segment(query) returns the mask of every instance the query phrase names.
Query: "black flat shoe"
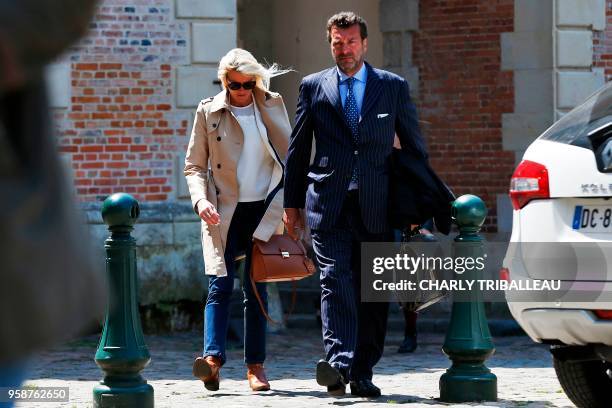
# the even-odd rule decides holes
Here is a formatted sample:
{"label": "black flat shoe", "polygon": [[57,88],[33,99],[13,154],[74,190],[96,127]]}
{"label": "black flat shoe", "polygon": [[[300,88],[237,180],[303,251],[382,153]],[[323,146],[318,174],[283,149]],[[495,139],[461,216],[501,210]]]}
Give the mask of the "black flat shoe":
{"label": "black flat shoe", "polygon": [[350,383],[351,395],[356,396],[367,398],[377,398],[381,396],[381,391],[378,387],[373,384],[371,380],[367,379],[360,380],[352,381]]}
{"label": "black flat shoe", "polygon": [[411,353],[415,351],[417,347],[417,339],[416,335],[411,335],[413,336],[407,336],[399,347],[397,351],[399,353]]}
{"label": "black flat shoe", "polygon": [[339,370],[334,367],[328,362],[324,360],[320,360],[317,364],[316,369],[316,380],[319,385],[326,386],[329,394],[333,396],[341,396],[345,394],[346,390],[346,384],[342,375]]}

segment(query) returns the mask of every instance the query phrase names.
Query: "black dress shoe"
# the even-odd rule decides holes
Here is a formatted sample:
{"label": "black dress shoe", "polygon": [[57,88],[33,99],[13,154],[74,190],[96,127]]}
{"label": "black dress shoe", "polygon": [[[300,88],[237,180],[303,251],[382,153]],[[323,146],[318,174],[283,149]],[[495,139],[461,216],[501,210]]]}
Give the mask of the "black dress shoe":
{"label": "black dress shoe", "polygon": [[417,339],[416,335],[408,335],[410,336],[406,336],[402,343],[399,347],[397,352],[400,353],[411,353],[415,351],[417,347]]}
{"label": "black dress shoe", "polygon": [[328,362],[324,360],[320,360],[317,364],[316,369],[316,380],[319,385],[326,386],[329,394],[333,396],[343,396],[346,391],[346,383],[342,373]]}
{"label": "black dress shoe", "polygon": [[350,384],[351,394],[355,396],[363,397],[368,398],[377,398],[381,396],[381,391],[378,387],[373,384],[371,380],[367,379],[360,379],[362,380],[351,381]]}

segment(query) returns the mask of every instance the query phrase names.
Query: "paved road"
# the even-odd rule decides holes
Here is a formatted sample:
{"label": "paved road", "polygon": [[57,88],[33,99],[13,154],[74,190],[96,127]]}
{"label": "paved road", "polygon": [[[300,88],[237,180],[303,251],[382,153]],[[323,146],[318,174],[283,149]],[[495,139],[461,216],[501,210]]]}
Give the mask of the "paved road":
{"label": "paved road", "polygon": [[[267,371],[273,389],[265,393],[254,394],[249,391],[241,350],[230,350],[228,363],[223,367],[221,387],[217,393],[204,390],[202,383],[191,376],[191,362],[201,348],[200,333],[182,333],[169,336],[147,336],[146,340],[153,360],[142,374],[155,388],[155,407],[268,407],[275,408],[329,406],[355,406],[360,408],[385,404],[408,404],[415,407],[441,407],[450,405],[439,402],[438,381],[440,376],[449,365],[449,361],[440,351],[443,340],[443,335],[429,334],[421,335],[419,348],[413,355],[401,355],[394,353],[401,339],[400,333],[389,333],[386,352],[375,373],[374,382],[382,388],[384,396],[374,401],[348,396],[341,398],[328,397],[313,379],[315,362],[323,355],[319,331],[303,329],[292,329],[284,333],[269,336]],[[452,405],[457,407],[474,406],[519,407],[572,407],[556,379],[549,354],[545,346],[532,343],[527,337],[518,336],[495,338],[497,351],[487,364],[498,377],[499,402]],[[40,403],[21,404],[17,407],[92,407],[92,390],[102,374],[93,361],[97,342],[97,337],[87,337],[43,353],[36,361],[29,384],[40,386],[69,386],[71,402],[62,404]]]}

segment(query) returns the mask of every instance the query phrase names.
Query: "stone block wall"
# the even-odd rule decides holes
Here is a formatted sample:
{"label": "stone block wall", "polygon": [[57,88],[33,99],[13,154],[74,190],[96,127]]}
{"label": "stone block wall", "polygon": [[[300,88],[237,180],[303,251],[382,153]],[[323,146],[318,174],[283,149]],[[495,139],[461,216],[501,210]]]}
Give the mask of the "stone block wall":
{"label": "stone block wall", "polygon": [[91,24],[89,36],[69,50],[59,63],[51,68],[53,104],[58,128],[60,150],[70,161],[73,171],[76,193],[80,200],[86,202],[99,200],[116,191],[124,191],[134,195],[138,200],[163,201],[176,196],[175,158],[185,143],[189,121],[186,113],[174,110],[175,94],[173,72],[175,66],[188,63],[188,25],[175,19],[172,0],[154,0],[133,2],[106,0],[99,5],[95,19]]}
{"label": "stone block wall", "polygon": [[428,144],[432,165],[458,195],[469,193],[477,194],[485,200],[489,211],[485,226],[485,231],[497,231],[497,195],[506,193],[509,179],[514,167],[514,153],[504,149],[502,138],[502,115],[514,111],[514,80],[512,72],[504,72],[501,65],[502,47],[500,36],[504,33],[514,31],[514,0],[481,1],[450,0],[446,1],[420,1],[418,11],[418,30],[412,33],[412,41],[414,65],[418,68],[417,106],[420,116],[422,130]]}
{"label": "stone block wall", "polygon": [[606,31],[606,0],[555,0],[553,12],[554,23],[555,57],[553,61],[555,69],[555,82],[554,86],[555,94],[554,106],[556,119],[578,105],[605,83],[604,69],[593,64],[597,57],[594,51],[594,36]]}
{"label": "stone block wall", "polygon": [[221,56],[236,45],[236,3],[230,0],[104,0],[99,5],[88,36],[73,47],[48,70],[52,106],[58,130],[60,150],[72,168],[77,196],[84,202],[99,201],[113,192],[122,191],[132,194],[140,201],[157,202],[180,200],[188,195],[182,174],[182,164],[195,108],[201,99],[216,94],[220,89],[216,82],[216,67]]}
{"label": "stone block wall", "polygon": [[612,0],[606,0],[605,5],[605,29],[603,30],[593,32],[593,64],[596,68],[603,69],[606,82],[612,80]]}
{"label": "stone block wall", "polygon": [[[188,299],[195,301],[201,300],[204,293],[206,280],[204,278],[202,252],[200,241],[200,226],[189,203],[161,203],[141,202],[140,207],[140,215],[132,233],[137,245],[137,265],[140,290],[140,304],[154,304],[160,302],[171,302]],[[82,205],[91,232],[92,240],[102,263],[104,259],[104,241],[109,235],[107,225],[103,223],[100,212],[101,203],[89,202]]]}
{"label": "stone block wall", "polygon": [[[473,193],[483,197],[490,211],[485,226],[486,231],[508,233],[511,229],[511,207],[507,195],[510,176],[528,145],[558,118],[573,108],[601,86],[611,75],[611,0],[512,0],[492,2],[477,0],[425,1],[381,0],[381,28],[385,37],[385,66],[410,80],[421,118],[421,127],[428,143],[433,166],[458,194]],[[396,12],[404,9],[403,19]]]}
{"label": "stone block wall", "polygon": [[200,100],[218,93],[220,88],[216,81],[218,60],[230,49],[236,47],[236,2],[232,0],[101,0],[88,35],[72,47],[47,70],[51,104],[57,130],[59,147],[64,163],[71,168],[75,193],[84,211],[102,262],[104,240],[108,234],[99,214],[100,201],[115,192],[129,192],[139,201],[143,210],[133,235],[137,238],[141,304],[184,299],[201,300],[205,282],[200,237],[200,221],[192,209],[182,170],[195,109]]}

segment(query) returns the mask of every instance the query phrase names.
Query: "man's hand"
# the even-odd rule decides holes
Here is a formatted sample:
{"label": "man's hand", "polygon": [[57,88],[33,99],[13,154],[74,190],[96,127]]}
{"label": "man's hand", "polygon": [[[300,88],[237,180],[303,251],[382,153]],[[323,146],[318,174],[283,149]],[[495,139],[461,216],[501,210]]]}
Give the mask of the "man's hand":
{"label": "man's hand", "polygon": [[296,240],[299,238],[298,229],[303,229],[304,225],[300,209],[296,208],[285,208],[283,216],[283,221],[290,237]]}
{"label": "man's hand", "polygon": [[198,212],[200,218],[210,225],[218,225],[220,222],[220,216],[215,207],[211,202],[205,199],[201,199],[197,204]]}

